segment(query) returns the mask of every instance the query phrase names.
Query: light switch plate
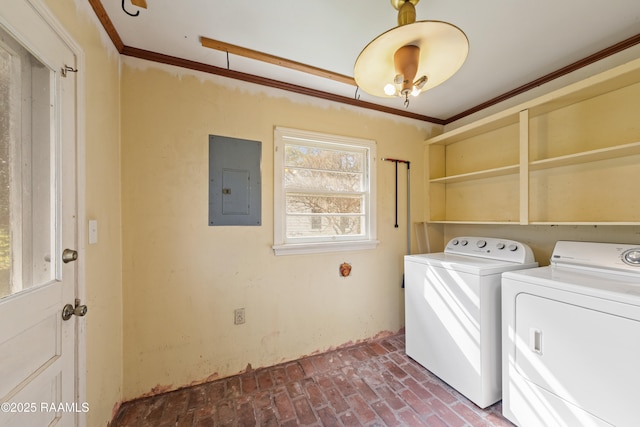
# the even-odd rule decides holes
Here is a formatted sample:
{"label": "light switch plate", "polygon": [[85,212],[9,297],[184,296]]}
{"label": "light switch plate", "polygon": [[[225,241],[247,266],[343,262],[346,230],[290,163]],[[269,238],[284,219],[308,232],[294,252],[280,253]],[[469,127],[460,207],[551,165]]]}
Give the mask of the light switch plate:
{"label": "light switch plate", "polygon": [[89,244],[96,244],[98,241],[98,225],[97,220],[89,220],[89,232],[88,234]]}

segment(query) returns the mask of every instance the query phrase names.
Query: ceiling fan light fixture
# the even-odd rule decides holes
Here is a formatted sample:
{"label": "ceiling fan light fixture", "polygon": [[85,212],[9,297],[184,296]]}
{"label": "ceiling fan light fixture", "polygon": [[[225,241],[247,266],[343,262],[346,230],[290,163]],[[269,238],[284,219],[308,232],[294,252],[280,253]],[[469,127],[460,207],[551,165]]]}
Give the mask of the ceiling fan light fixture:
{"label": "ceiling fan light fixture", "polygon": [[[444,82],[458,71],[465,61],[469,50],[468,38],[457,26],[441,21],[415,21],[415,5],[420,0],[391,0],[392,5],[399,11],[398,20],[399,26],[387,31],[370,42],[359,55],[354,66],[354,78],[360,89],[374,96],[385,97],[406,96],[428,90]],[[384,88],[390,80],[400,87],[392,93]],[[414,82],[415,75],[420,77]]]}
{"label": "ceiling fan light fixture", "polygon": [[413,85],[414,87],[413,91],[417,93],[413,95],[416,96],[420,93],[427,82],[428,79],[426,75],[424,75],[415,81]]}
{"label": "ceiling fan light fixture", "polygon": [[394,52],[394,61],[395,71],[399,74],[403,75],[403,79],[401,83],[402,87],[400,91],[403,95],[412,90],[413,80],[415,77],[417,72],[420,55],[420,48],[413,45],[404,45]]}
{"label": "ceiling fan light fixture", "polygon": [[391,83],[387,83],[384,87],[384,93],[387,95],[392,96],[396,95],[397,90],[395,85]]}
{"label": "ceiling fan light fixture", "polygon": [[419,0],[412,0],[408,1],[404,0],[392,0],[391,2],[394,8],[398,10],[398,26],[400,26],[412,23],[416,21],[416,17],[415,4],[417,4]]}

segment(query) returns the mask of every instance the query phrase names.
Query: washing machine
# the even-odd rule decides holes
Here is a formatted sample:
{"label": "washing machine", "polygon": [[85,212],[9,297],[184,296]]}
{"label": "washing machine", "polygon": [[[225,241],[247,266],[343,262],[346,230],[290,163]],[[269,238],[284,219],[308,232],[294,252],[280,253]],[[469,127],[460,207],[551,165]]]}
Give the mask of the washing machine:
{"label": "washing machine", "polygon": [[640,315],[640,245],[560,241],[555,244],[550,266],[503,274],[502,286],[503,326],[503,414],[518,426],[572,427],[615,426],[620,427],[640,425]]}
{"label": "washing machine", "polygon": [[501,321],[500,296],[501,274],[506,271],[537,267],[532,251],[526,244],[511,240],[483,237],[457,237],[448,242],[443,253],[408,255],[404,257],[405,279],[405,334],[406,354],[482,408],[501,400],[501,339],[500,335]]}

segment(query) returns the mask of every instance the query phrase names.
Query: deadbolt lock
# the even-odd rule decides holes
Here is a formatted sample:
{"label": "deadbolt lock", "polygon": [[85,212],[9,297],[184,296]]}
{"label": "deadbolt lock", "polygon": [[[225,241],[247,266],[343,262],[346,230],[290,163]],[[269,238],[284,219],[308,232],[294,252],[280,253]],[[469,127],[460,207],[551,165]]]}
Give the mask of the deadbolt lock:
{"label": "deadbolt lock", "polygon": [[88,310],[87,305],[80,305],[80,300],[76,298],[75,301],[75,306],[70,304],[66,304],[63,308],[62,313],[62,319],[66,321],[70,319],[72,315],[75,315],[81,317],[85,316]]}

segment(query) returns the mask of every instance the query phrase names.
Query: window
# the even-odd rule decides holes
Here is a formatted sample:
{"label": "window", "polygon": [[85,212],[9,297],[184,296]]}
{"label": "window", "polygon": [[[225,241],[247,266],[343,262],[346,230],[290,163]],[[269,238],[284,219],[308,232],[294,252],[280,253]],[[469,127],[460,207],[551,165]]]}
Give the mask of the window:
{"label": "window", "polygon": [[274,248],[276,255],[376,248],[375,205],[375,152],[376,146],[374,141],[309,132],[277,127],[274,136]]}
{"label": "window", "polygon": [[54,84],[51,70],[4,30],[0,30],[0,298],[37,286],[51,282],[55,277],[55,264],[51,261],[56,246],[53,228],[56,224],[55,166],[54,107],[57,101],[53,98]]}

